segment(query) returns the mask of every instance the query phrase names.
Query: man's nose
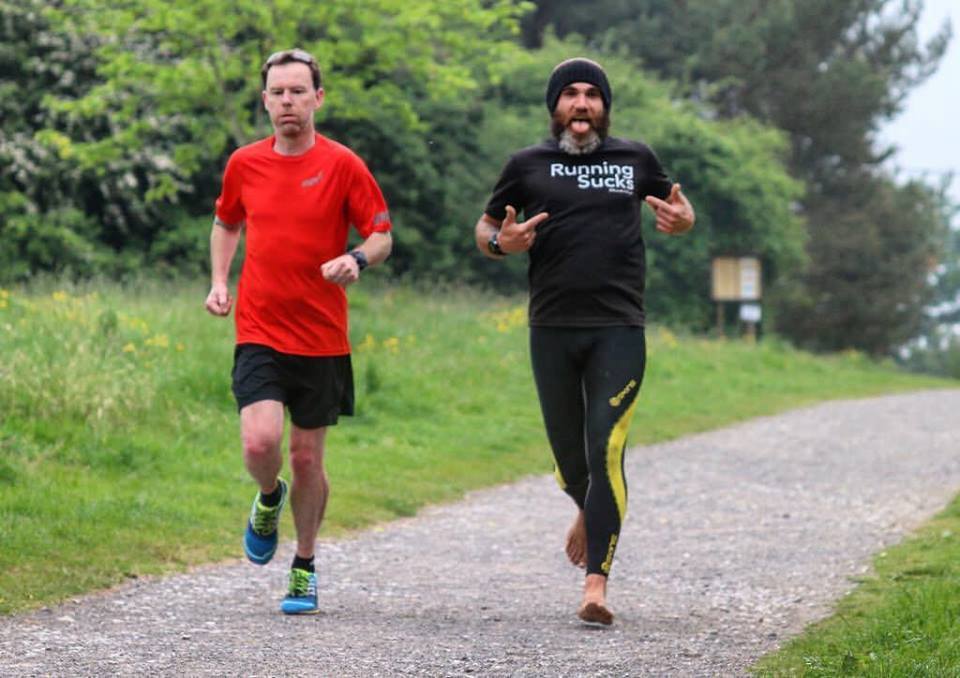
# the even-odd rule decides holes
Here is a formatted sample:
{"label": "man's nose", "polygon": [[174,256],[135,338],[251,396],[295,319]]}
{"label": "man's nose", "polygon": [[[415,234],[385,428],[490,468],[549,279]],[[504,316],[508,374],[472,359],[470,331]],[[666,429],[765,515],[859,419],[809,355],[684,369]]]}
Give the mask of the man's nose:
{"label": "man's nose", "polygon": [[292,104],[293,98],[291,92],[284,90],[281,96],[281,102],[286,105]]}

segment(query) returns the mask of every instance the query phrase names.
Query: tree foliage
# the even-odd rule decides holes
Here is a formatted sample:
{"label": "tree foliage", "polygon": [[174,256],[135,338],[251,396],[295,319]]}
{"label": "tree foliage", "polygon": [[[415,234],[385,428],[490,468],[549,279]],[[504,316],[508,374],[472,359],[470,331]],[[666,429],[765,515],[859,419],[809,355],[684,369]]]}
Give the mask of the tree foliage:
{"label": "tree foliage", "polygon": [[[915,181],[899,187],[891,179],[871,177],[861,186],[851,186],[850,192],[822,197],[810,227],[814,235],[810,241],[811,263],[803,278],[804,285],[788,296],[779,324],[789,335],[812,347],[824,350],[856,348],[877,356],[888,354],[924,329],[925,308],[934,300],[934,288],[929,284],[947,244],[936,193],[926,186]],[[851,205],[851,195],[859,201]]]}
{"label": "tree foliage", "polygon": [[[543,0],[523,25],[527,45],[537,44],[550,27],[559,34],[580,33],[599,49],[636,56],[655,72],[678,83],[676,90],[691,99],[708,103],[719,117],[731,119],[749,115],[785,131],[790,141],[789,167],[807,186],[801,209],[809,224],[809,270],[799,281],[779,280],[784,296],[775,296],[777,327],[801,344],[825,350],[853,347],[876,353],[888,352],[919,326],[920,309],[900,309],[901,304],[916,304],[930,298],[928,269],[916,263],[943,234],[947,222],[921,186],[897,187],[879,167],[894,151],[879,144],[875,135],[881,124],[899,111],[908,92],[936,69],[952,34],[948,23],[924,46],[917,39],[917,24],[924,0],[685,0],[595,0],[574,5]],[[890,232],[890,224],[897,224],[901,235]],[[779,308],[779,298],[792,301]],[[883,261],[883,275],[875,269]]]}
{"label": "tree foliage", "polygon": [[96,41],[90,37],[56,32],[42,16],[42,3],[33,0],[19,3],[0,2],[0,121],[0,235],[0,270],[7,279],[23,278],[36,270],[61,270],[65,268],[88,273],[100,267],[104,260],[101,223],[89,209],[88,179],[74,164],[69,141],[54,115],[45,107],[45,96],[78,96],[94,74],[96,63],[91,54]]}
{"label": "tree foliage", "polygon": [[[327,94],[324,123],[333,133],[354,129],[360,146],[373,150],[393,146],[396,154],[371,153],[370,164],[376,172],[381,162],[403,180],[404,189],[421,174],[421,161],[431,153],[423,134],[431,127],[430,112],[453,106],[496,75],[502,58],[518,49],[511,39],[522,7],[512,0],[432,0],[410,4],[397,0],[355,0],[313,5],[284,0],[267,3],[246,0],[225,5],[221,0],[199,0],[190,2],[66,0],[50,5],[28,0],[23,7],[3,4],[9,34],[19,40],[10,44],[10,58],[18,64],[6,81],[13,88],[28,85],[45,96],[32,104],[38,113],[21,133],[21,148],[46,155],[37,162],[24,162],[19,182],[10,187],[12,205],[42,186],[47,175],[76,178],[67,200],[96,226],[98,242],[111,251],[147,256],[196,255],[184,250],[199,241],[199,223],[189,215],[210,214],[224,160],[231,149],[270,133],[260,100],[259,68],[267,53],[296,45],[312,51],[324,67]],[[407,190],[397,190],[399,212],[415,213],[425,203]],[[50,61],[38,37],[48,36],[65,47]],[[61,54],[64,67],[39,83],[30,68],[58,67]],[[76,84],[72,88],[51,86],[50,78],[65,78]],[[190,231],[170,238],[168,228],[182,223]],[[27,259],[23,275],[48,263]],[[46,229],[45,221],[37,219],[30,229]],[[35,214],[51,212],[45,205],[36,204]],[[484,40],[464,40],[463,35],[484,35]],[[76,77],[62,75],[71,68]]]}
{"label": "tree foliage", "polygon": [[572,5],[551,0],[542,0],[524,25],[527,44],[539,43],[548,25],[560,35],[577,32],[602,51],[630,53],[662,77],[680,83],[688,95],[711,103],[723,118],[749,114],[787,132],[792,140],[794,168],[814,184],[846,169],[881,160],[890,150],[877,147],[874,134],[879,124],[899,111],[908,91],[935,71],[952,34],[948,23],[925,45],[919,44],[916,28],[924,0],[686,0],[593,0]]}
{"label": "tree foliage", "polygon": [[945,181],[934,195],[943,214],[943,220],[957,224],[946,232],[943,246],[936,257],[932,276],[933,300],[924,310],[924,322],[920,333],[901,349],[898,356],[905,364],[916,370],[960,378],[960,224],[955,220],[960,213],[960,206],[950,200],[947,191],[949,183]]}
{"label": "tree foliage", "polygon": [[945,296],[959,283],[951,272],[929,277],[927,261],[944,236],[945,213],[923,184],[898,185],[877,167],[890,151],[875,144],[877,125],[897,111],[906,92],[934,69],[949,39],[949,27],[924,46],[917,43],[916,24],[923,0],[684,0],[592,0],[581,2],[498,0],[348,0],[312,5],[286,0],[193,0],[52,0],[0,1],[0,279],[22,279],[39,270],[118,274],[149,264],[194,272],[204,269],[210,217],[225,159],[234,148],[271,133],[260,100],[259,66],[268,53],[295,45],[312,51],[321,63],[327,95],[318,123],[322,132],[352,147],[366,160],[386,192],[398,233],[389,266],[395,274],[517,288],[525,276],[521,257],[494,264],[475,255],[470,231],[508,154],[548,134],[542,92],[553,64],[575,54],[590,54],[605,64],[615,88],[614,134],[648,140],[697,207],[699,227],[688,238],[668,239],[649,230],[649,304],[655,318],[701,327],[709,323],[709,260],[715,254],[757,254],[764,260],[768,317],[798,342],[824,349],[854,347],[883,354],[924,325],[918,308],[933,298],[931,279]]}

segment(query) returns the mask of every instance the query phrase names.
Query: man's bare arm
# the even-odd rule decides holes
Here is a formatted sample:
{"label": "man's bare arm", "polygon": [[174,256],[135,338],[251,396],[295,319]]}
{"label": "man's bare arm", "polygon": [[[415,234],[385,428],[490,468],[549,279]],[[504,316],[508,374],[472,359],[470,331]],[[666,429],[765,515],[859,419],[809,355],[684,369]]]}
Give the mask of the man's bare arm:
{"label": "man's bare arm", "polygon": [[228,225],[215,216],[210,238],[211,274],[211,288],[205,303],[206,310],[215,316],[227,316],[230,312],[233,301],[228,288],[230,268],[237,249],[242,232],[242,223],[237,225]]}
{"label": "man's bare arm", "polygon": [[[352,254],[348,252],[322,264],[321,273],[326,280],[344,287],[354,282],[359,278],[360,270],[358,259]],[[374,232],[366,240],[353,250],[362,254],[370,267],[381,263],[387,259],[392,249],[392,235],[388,232]]]}
{"label": "man's bare arm", "polygon": [[392,235],[388,232],[374,232],[355,249],[363,253],[371,267],[380,264],[388,258],[392,250]]}

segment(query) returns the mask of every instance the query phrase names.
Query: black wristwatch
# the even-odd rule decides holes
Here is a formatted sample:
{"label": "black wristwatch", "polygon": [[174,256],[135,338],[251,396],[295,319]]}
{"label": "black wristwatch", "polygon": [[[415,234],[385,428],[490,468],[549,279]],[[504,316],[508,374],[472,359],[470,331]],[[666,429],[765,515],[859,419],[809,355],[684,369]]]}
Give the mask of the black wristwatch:
{"label": "black wristwatch", "polygon": [[366,256],[362,251],[358,250],[352,250],[348,252],[356,261],[358,266],[358,271],[362,271],[370,265]]}
{"label": "black wristwatch", "polygon": [[499,256],[503,256],[508,254],[502,250],[499,243],[499,231],[495,231],[491,236],[488,241],[488,250],[493,254]]}

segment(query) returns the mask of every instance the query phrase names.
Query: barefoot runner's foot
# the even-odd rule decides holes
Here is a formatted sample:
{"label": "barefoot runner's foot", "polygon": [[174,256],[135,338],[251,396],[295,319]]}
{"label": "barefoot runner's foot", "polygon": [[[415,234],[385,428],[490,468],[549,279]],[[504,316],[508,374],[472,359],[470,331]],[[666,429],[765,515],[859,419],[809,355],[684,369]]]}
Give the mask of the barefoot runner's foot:
{"label": "barefoot runner's foot", "polygon": [[606,625],[612,624],[613,615],[607,607],[605,601],[607,577],[596,574],[588,574],[585,579],[583,600],[578,612],[578,617],[585,622]]}
{"label": "barefoot runner's foot", "polygon": [[572,564],[581,568],[586,568],[586,547],[587,539],[584,515],[584,511],[580,510],[574,522],[568,531],[565,550],[568,557]]}
{"label": "barefoot runner's foot", "polygon": [[613,614],[604,606],[593,603],[583,604],[578,612],[578,617],[584,622],[588,624],[596,624],[606,626],[612,625],[613,619]]}

